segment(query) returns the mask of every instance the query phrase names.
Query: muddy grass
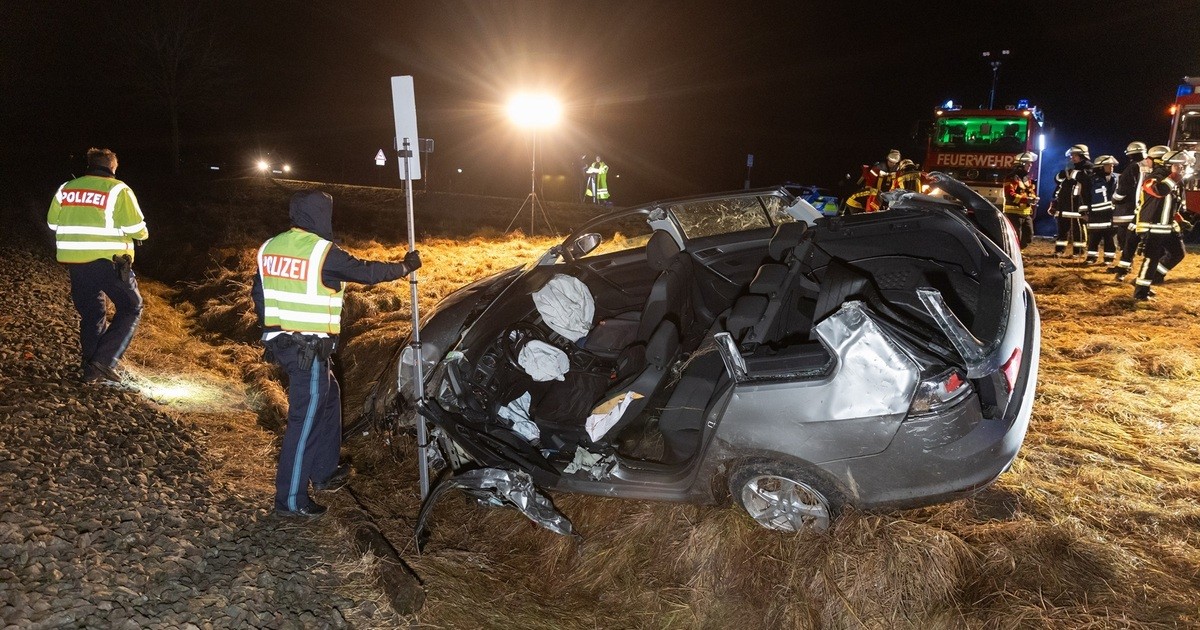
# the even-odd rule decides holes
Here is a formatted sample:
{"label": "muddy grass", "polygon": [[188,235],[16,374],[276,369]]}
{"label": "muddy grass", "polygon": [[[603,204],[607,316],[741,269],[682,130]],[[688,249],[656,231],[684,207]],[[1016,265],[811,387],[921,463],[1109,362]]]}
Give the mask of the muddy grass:
{"label": "muddy grass", "polygon": [[[554,499],[583,535],[578,542],[538,529],[514,511],[488,509],[451,496],[433,511],[431,539],[419,556],[411,539],[418,506],[413,437],[375,431],[348,444],[358,472],[352,488],[424,581],[429,595],[418,623],[438,628],[751,627],[949,628],[1100,627],[1167,628],[1200,625],[1200,399],[1192,395],[1200,363],[1195,323],[1200,302],[1200,256],[1189,256],[1150,304],[1134,303],[1131,286],[1115,283],[1109,274],[1049,257],[1049,244],[1038,240],[1027,252],[1026,270],[1043,316],[1042,370],[1030,431],[1014,468],[973,499],[925,509],[882,515],[848,513],[826,534],[782,535],[762,529],[735,509],[569,496]],[[204,264],[160,298],[194,314],[196,322],[232,350],[186,357],[182,367],[221,371],[233,364],[262,417],[280,413],[280,391],[248,342],[255,335],[246,291],[253,264],[247,254],[279,221],[248,218],[197,259]],[[459,285],[529,259],[554,239],[461,231],[481,212],[478,203],[447,203],[418,239],[427,266],[420,273],[423,310]],[[347,423],[354,420],[366,390],[408,328],[409,288],[404,282],[348,292],[342,370]],[[374,235],[369,227],[395,198],[371,191],[334,197],[354,199],[364,224],[335,218],[347,249],[365,257],[399,259],[406,238],[401,231]],[[228,208],[253,216],[248,195],[229,197]],[[502,215],[497,202],[488,222]]]}

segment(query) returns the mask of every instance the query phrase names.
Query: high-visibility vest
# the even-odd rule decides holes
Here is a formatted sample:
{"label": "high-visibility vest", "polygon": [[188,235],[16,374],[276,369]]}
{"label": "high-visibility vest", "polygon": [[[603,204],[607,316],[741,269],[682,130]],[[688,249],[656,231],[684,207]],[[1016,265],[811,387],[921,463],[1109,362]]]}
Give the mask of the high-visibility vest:
{"label": "high-visibility vest", "polygon": [[[609,199],[610,195],[607,188],[606,179],[609,168],[607,164],[603,162],[593,162],[586,172],[596,176],[596,186],[595,195],[598,200],[605,200]],[[584,192],[588,196],[592,196],[592,191],[590,187]]]}
{"label": "high-visibility vest", "polygon": [[133,240],[143,240],[149,237],[144,217],[133,191],[126,184],[114,178],[88,175],[64,183],[55,194],[47,214],[47,224],[55,233],[58,261],[64,263],[86,263],[98,260],[111,260],[114,255],[134,256]]}
{"label": "high-visibility vest", "polygon": [[321,279],[324,262],[332,243],[300,228],[293,228],[265,242],[258,251],[258,270],[263,289],[264,307],[264,325],[292,332],[339,334],[345,283],[341,283],[337,291],[325,286]]}

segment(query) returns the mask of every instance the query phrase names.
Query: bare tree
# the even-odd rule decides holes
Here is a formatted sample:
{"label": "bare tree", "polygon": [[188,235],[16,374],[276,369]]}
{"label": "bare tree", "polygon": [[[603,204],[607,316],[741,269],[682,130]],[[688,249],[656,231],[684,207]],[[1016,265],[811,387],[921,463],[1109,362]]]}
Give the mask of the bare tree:
{"label": "bare tree", "polygon": [[128,53],[119,57],[132,91],[137,95],[152,100],[165,108],[170,127],[170,145],[173,170],[178,173],[181,167],[182,141],[181,119],[184,115],[211,107],[225,98],[234,82],[233,72],[235,65],[223,44],[220,17],[223,13],[216,4],[205,0],[157,0],[152,2],[139,2],[114,15],[116,32],[120,33],[124,41],[118,44],[123,48],[128,47]]}

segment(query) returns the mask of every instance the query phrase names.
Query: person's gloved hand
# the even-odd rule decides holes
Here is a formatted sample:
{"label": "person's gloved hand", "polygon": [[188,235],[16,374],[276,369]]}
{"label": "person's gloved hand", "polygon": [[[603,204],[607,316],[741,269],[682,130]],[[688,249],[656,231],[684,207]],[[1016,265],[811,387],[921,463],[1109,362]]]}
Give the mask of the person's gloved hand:
{"label": "person's gloved hand", "polygon": [[422,263],[419,254],[418,250],[413,250],[406,253],[403,261],[409,272],[415,271],[421,267]]}

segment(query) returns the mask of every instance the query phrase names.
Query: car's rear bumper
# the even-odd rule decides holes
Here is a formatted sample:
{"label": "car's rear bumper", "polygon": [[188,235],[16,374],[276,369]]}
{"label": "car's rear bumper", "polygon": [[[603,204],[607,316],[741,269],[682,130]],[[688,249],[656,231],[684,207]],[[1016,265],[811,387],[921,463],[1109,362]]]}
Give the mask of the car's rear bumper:
{"label": "car's rear bumper", "polygon": [[[936,417],[904,422],[887,449],[877,454],[828,462],[820,466],[841,484],[850,502],[858,508],[867,510],[903,508],[934,504],[969,496],[988,486],[1012,464],[1022,444],[1029,424],[1036,384],[1040,351],[1040,320],[1030,292],[1028,296],[1022,358],[1010,401],[1000,418],[982,418],[978,400],[973,396]],[[954,427],[965,427],[955,436]]]}

